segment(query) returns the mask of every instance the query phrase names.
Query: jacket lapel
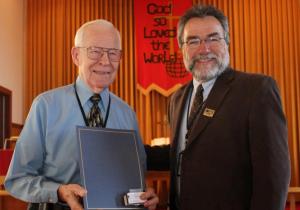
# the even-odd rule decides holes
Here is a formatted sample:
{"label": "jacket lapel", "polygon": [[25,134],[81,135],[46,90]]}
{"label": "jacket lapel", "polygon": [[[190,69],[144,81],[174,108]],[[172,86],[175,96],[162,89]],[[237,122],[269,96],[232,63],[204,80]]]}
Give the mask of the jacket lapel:
{"label": "jacket lapel", "polygon": [[[182,89],[180,94],[178,95],[176,99],[174,99],[174,103],[172,105],[172,113],[171,113],[174,118],[170,123],[172,124],[171,127],[172,131],[171,132],[173,131],[171,142],[171,155],[172,157],[176,157],[176,151],[177,147],[178,139],[180,128],[182,121],[185,106],[188,99],[189,94],[192,87],[192,80],[191,82],[187,84],[185,88]],[[175,164],[176,161],[176,158],[173,158]]]}
{"label": "jacket lapel", "polygon": [[174,108],[174,123],[175,131],[174,136],[178,136],[178,135],[180,128],[183,116],[185,106],[188,99],[189,94],[192,87],[193,82],[191,82],[186,86],[187,87],[183,89],[182,93],[175,102],[177,104],[173,104]]}
{"label": "jacket lapel", "polygon": [[234,71],[230,69],[227,69],[223,74],[218,77],[211,91],[201,112],[197,117],[191,129],[192,129],[188,140],[186,146],[186,150],[192,143],[192,142],[196,140],[196,137],[200,135],[204,130],[206,128],[210,121],[214,120],[214,116],[215,116],[226,95],[230,89],[230,82],[233,80],[234,76]]}

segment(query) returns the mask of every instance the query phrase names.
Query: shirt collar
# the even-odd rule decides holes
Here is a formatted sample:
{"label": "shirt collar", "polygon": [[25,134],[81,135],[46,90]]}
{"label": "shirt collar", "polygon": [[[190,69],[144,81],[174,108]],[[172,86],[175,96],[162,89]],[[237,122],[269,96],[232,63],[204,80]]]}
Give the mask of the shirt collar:
{"label": "shirt collar", "polygon": [[193,79],[193,93],[195,93],[199,85],[202,84],[203,90],[203,97],[205,101],[208,96],[216,80],[216,78],[214,78],[208,81],[201,83],[194,78]]}
{"label": "shirt collar", "polygon": [[[85,106],[88,102],[89,104],[89,99],[94,93],[86,84],[82,79],[78,76],[76,80],[76,87],[77,91],[80,101],[82,104],[82,106]],[[109,90],[108,88],[104,88],[99,94],[100,94],[102,101],[101,106],[104,110],[104,112],[107,108],[109,100]]]}

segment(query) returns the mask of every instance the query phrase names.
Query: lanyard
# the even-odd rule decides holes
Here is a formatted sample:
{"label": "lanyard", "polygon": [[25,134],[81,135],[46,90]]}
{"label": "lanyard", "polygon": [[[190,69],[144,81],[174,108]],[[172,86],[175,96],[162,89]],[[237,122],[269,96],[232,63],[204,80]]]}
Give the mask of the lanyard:
{"label": "lanyard", "polygon": [[[85,114],[81,103],[78,95],[76,86],[76,82],[74,82],[74,88],[77,101],[82,115],[85,122],[86,126],[88,126],[88,121]],[[110,94],[109,93],[109,101],[107,110],[103,126],[105,129],[107,122],[110,111],[111,99]]]}

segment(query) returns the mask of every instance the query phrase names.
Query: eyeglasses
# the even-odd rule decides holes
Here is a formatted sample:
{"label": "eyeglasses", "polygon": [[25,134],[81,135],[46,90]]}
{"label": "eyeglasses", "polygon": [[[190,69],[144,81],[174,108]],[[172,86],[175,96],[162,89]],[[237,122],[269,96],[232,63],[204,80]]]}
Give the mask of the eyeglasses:
{"label": "eyeglasses", "polygon": [[87,57],[92,60],[98,60],[102,58],[105,52],[106,52],[110,61],[114,62],[118,62],[121,60],[122,56],[122,50],[111,48],[96,47],[90,46],[92,47],[79,47],[77,48],[82,48],[87,50]]}
{"label": "eyeglasses", "polygon": [[203,41],[206,46],[209,47],[213,47],[218,45],[223,38],[225,41],[225,38],[217,36],[210,36],[204,39],[200,39],[199,37],[192,38],[182,43],[187,45],[186,46],[190,49],[194,49],[197,48],[201,45],[202,41]]}

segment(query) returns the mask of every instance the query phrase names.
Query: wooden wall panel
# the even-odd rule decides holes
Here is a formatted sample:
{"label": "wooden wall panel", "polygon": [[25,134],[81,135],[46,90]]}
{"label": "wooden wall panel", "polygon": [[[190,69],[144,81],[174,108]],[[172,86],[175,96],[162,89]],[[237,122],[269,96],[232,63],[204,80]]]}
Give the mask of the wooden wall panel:
{"label": "wooden wall panel", "polygon": [[[24,111],[25,117],[34,97],[43,91],[73,82],[77,74],[76,69],[72,62],[70,53],[76,29],[83,23],[93,19],[102,18],[112,21],[121,32],[124,54],[116,80],[110,89],[131,105],[136,111],[144,143],[150,143],[151,138],[169,136],[166,112],[169,98],[164,97],[154,90],[145,96],[136,89],[135,55],[134,31],[133,0],[45,0],[41,1],[27,0],[26,50],[25,97],[25,106]],[[292,178],[291,185],[299,187],[300,137],[300,43],[300,31],[299,22],[300,0],[243,0],[239,1],[229,0],[193,0],[194,4],[199,3],[212,4],[223,10],[229,18],[231,42],[230,44],[231,66],[242,71],[262,73],[272,76],[277,82],[281,93],[283,106],[287,117],[292,168]]]}
{"label": "wooden wall panel", "polygon": [[22,131],[23,125],[15,123],[12,123],[12,127],[11,136],[19,136],[21,131]]}

